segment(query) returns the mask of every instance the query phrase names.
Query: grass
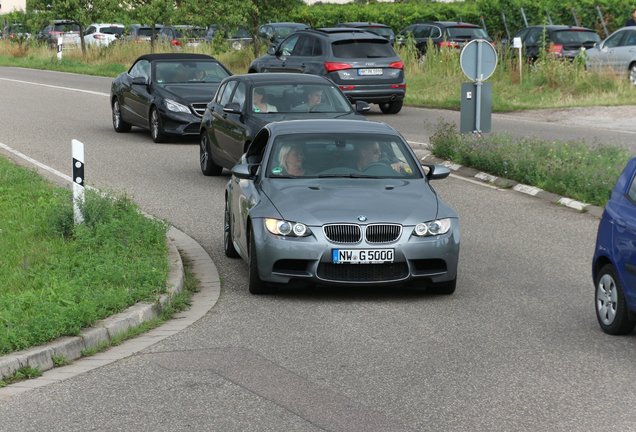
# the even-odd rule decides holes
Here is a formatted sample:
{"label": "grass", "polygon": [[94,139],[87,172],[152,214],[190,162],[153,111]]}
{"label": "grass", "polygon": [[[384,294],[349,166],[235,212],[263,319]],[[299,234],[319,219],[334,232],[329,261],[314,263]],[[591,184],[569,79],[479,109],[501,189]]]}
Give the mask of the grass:
{"label": "grass", "polygon": [[432,152],[437,156],[499,176],[594,205],[604,206],[614,185],[626,163],[631,158],[629,151],[619,146],[605,145],[592,148],[582,142],[546,141],[532,138],[514,139],[507,135],[495,134],[480,137],[472,134],[460,134],[454,124],[441,124],[431,139]]}
{"label": "grass", "polygon": [[83,209],[85,224],[73,226],[73,212],[70,190],[51,186],[32,171],[17,166],[0,157],[0,277],[3,283],[0,287],[0,355],[38,345],[61,336],[76,336],[80,330],[141,300],[153,301],[164,290],[168,267],[165,223],[145,218],[126,196],[106,197],[87,191]]}

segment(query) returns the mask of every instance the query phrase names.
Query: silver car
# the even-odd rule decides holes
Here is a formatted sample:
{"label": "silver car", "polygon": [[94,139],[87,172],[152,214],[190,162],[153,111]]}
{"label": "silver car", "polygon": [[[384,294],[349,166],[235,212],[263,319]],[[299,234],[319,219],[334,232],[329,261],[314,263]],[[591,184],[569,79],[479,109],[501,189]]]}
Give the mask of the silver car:
{"label": "silver car", "polygon": [[460,241],[459,215],[437,196],[429,181],[448,177],[449,169],[439,165],[422,166],[402,136],[387,124],[359,120],[316,120],[293,120],[270,123],[258,132],[248,150],[234,168],[225,195],[224,249],[227,256],[243,258],[249,264],[249,291],[253,294],[266,294],[277,284],[297,285],[316,284],[359,285],[411,285],[424,287],[441,294],[450,294],[455,291]]}
{"label": "silver car", "polygon": [[636,27],[624,27],[616,31],[595,47],[587,50],[586,66],[588,70],[597,71],[607,71],[615,73],[619,75],[627,75],[631,83],[636,85]]}

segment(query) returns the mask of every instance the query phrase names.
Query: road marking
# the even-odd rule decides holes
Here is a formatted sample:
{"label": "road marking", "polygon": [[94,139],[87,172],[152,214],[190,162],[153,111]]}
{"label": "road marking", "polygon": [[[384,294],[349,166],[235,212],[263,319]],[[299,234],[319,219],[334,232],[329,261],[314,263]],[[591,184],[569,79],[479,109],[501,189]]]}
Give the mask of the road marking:
{"label": "road marking", "polygon": [[0,142],[0,147],[13,154],[37,166],[42,169],[62,178],[68,181],[68,182],[72,182],[72,178],[69,176],[62,173],[18,151],[7,145]]}
{"label": "road marking", "polygon": [[0,80],[19,83],[47,87],[51,88],[71,91],[84,93],[101,96],[109,97],[110,95],[107,93],[100,92],[80,89],[53,85],[45,84],[13,79],[7,78],[0,78]]}

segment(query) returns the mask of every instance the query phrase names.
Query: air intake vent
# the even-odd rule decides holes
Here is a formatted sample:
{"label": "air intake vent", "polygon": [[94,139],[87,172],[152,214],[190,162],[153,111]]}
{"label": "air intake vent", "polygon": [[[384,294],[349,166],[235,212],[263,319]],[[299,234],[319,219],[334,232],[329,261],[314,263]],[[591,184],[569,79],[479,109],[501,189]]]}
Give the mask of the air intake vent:
{"label": "air intake vent", "polygon": [[362,237],[361,230],[359,226],[354,224],[335,224],[333,225],[325,225],[323,229],[325,236],[331,241],[337,243],[359,243]]}

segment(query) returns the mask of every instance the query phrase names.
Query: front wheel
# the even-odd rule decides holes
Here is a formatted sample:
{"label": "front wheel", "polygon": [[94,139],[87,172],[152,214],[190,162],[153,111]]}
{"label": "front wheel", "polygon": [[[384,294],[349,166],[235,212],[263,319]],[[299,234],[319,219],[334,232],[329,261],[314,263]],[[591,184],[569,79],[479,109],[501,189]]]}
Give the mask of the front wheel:
{"label": "front wheel", "polygon": [[164,133],[160,115],[156,108],[152,108],[150,116],[150,131],[152,139],[156,143],[160,143],[165,142],[166,138]]}
{"label": "front wheel", "polygon": [[129,132],[131,129],[131,124],[127,123],[122,119],[121,108],[120,104],[118,99],[114,99],[112,103],[112,120],[113,126],[115,131],[119,133],[125,132]]}
{"label": "front wheel", "polygon": [[200,137],[200,166],[202,173],[206,176],[217,176],[221,175],[222,171],[222,167],[216,164],[213,160],[211,154],[211,150],[210,141],[208,137],[207,132],[204,131]]}
{"label": "front wheel", "polygon": [[602,267],[597,276],[595,283],[596,288],[595,293],[595,308],[598,321],[601,328],[605,333],[615,335],[625,334],[631,332],[636,324],[636,322],[630,320],[623,290],[614,268],[610,263]]}
{"label": "front wheel", "polygon": [[379,106],[383,114],[396,114],[400,112],[402,108],[403,104],[403,100],[397,100],[399,101],[394,101],[390,102],[380,103]]}

